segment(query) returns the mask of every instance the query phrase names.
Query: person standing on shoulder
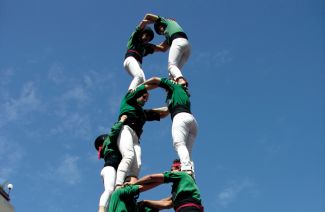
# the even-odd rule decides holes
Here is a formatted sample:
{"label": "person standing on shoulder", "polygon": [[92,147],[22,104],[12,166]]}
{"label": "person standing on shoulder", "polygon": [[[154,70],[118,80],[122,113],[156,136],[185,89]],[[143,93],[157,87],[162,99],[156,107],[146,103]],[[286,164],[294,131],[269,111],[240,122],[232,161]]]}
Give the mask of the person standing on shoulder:
{"label": "person standing on shoulder", "polygon": [[107,135],[108,134],[101,135],[96,138],[94,145],[98,152],[98,157],[99,159],[103,158],[105,161],[104,167],[101,172],[101,176],[105,189],[103,193],[100,198],[99,205],[99,212],[105,212],[105,209],[108,208],[111,196],[115,188],[116,172],[118,166],[122,158],[117,146],[117,138],[123,125],[127,118],[127,115],[122,115],[119,122],[115,123],[115,125],[111,128],[111,132]]}
{"label": "person standing on shoulder", "polygon": [[142,133],[142,129],[146,121],[151,121],[155,120],[160,121],[160,119],[167,117],[169,114],[168,109],[165,107],[152,109],[148,110],[144,110],[143,107],[149,98],[149,94],[146,89],[153,89],[157,85],[153,85],[147,86],[143,85],[139,86],[131,92],[127,93],[122,100],[120,108],[120,113],[119,117],[122,117],[123,115],[127,115],[127,119],[122,127],[117,139],[117,145],[120,152],[122,156],[122,159],[119,165],[117,170],[116,185],[116,189],[120,187],[123,183],[129,169],[129,176],[133,177],[138,178],[141,167],[141,149],[139,143],[139,139]]}
{"label": "person standing on shoulder", "polygon": [[153,23],[153,21],[147,20],[145,19],[141,21],[140,25],[136,27],[135,31],[132,34],[128,41],[127,46],[127,51],[125,55],[124,67],[128,74],[134,78],[129,86],[129,90],[134,88],[140,84],[145,81],[145,77],[144,73],[142,69],[142,62],[143,58],[149,54],[154,54],[152,53],[160,51],[164,48],[160,46],[148,43],[154,38],[154,34],[152,29],[145,25]]}
{"label": "person standing on shoulder", "polygon": [[181,162],[181,170],[189,172],[189,174],[193,174],[193,178],[195,179],[194,167],[194,163],[191,154],[193,147],[198,131],[198,125],[194,117],[191,112],[191,103],[189,99],[190,95],[188,91],[188,83],[186,79],[184,79],[185,83],[183,86],[177,83],[172,79],[153,77],[143,83],[142,85],[148,86],[146,90],[154,89],[159,86],[165,89],[167,94],[166,101],[173,123],[172,126],[172,132],[173,144],[176,151],[177,152]]}
{"label": "person standing on shoulder", "polygon": [[170,77],[173,77],[175,81],[181,84],[185,84],[181,70],[185,64],[188,60],[191,54],[191,46],[188,40],[187,36],[183,30],[174,19],[171,18],[169,19],[159,16],[151,14],[146,14],[144,19],[149,20],[155,22],[154,27],[155,30],[158,35],[164,35],[166,38],[166,40],[158,46],[164,48],[160,51],[165,52],[170,48],[168,59],[168,70]]}
{"label": "person standing on shoulder", "polygon": [[202,206],[200,193],[198,188],[194,180],[188,173],[180,171],[180,164],[174,163],[170,172],[165,172],[157,174],[148,175],[138,180],[133,183],[126,183],[122,186],[133,185],[150,185],[153,183],[173,183],[171,192],[172,196],[162,200],[157,201],[149,200],[144,200],[138,203],[139,207],[142,206],[147,206],[161,210],[164,209],[169,209],[173,207],[176,212],[204,212],[204,207]]}

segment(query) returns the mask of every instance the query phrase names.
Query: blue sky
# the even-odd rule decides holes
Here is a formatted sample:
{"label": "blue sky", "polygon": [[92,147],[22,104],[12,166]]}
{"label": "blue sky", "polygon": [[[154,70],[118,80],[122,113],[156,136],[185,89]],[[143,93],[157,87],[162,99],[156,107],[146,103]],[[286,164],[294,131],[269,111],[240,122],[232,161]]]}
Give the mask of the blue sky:
{"label": "blue sky", "polygon": [[[192,47],[191,57],[182,70],[183,75],[189,80],[192,106],[192,111],[199,123],[199,132],[193,150],[197,181],[206,211],[249,211],[253,212],[268,211],[324,211],[325,187],[324,109],[325,3],[321,1],[139,1],[44,1],[14,1],[2,0],[0,10],[0,182],[9,181],[15,186],[10,193],[11,203],[18,211],[96,211],[103,188],[100,175],[104,162],[98,159],[93,143],[96,136],[108,132],[118,116],[120,101],[125,94],[132,79],[123,68],[123,63],[127,40],[146,13],[175,18],[187,34]],[[142,163],[141,176],[169,170],[173,159],[178,156],[172,146],[171,121],[169,117],[159,122],[147,122],[141,139]],[[147,79],[153,76],[168,77],[167,64],[168,52],[154,54],[144,58],[143,69]],[[170,185],[163,185],[155,189],[141,194],[139,200],[146,199],[158,200],[170,196]],[[144,108],[164,107],[165,94],[160,88],[151,92],[151,97]],[[156,34],[153,43],[161,43],[164,37]]]}

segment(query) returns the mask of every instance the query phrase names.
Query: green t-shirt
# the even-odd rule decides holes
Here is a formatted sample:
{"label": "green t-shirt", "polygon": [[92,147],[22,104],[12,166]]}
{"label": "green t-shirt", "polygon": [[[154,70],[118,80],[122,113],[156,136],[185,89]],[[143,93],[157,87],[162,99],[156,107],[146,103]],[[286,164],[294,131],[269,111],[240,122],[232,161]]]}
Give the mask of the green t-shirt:
{"label": "green t-shirt", "polygon": [[[141,37],[140,37],[143,31],[142,29],[141,29],[137,26],[135,30],[132,34],[128,41],[127,46],[127,51],[129,50],[133,50],[139,53],[141,56],[142,57],[146,56],[148,53],[152,54],[154,52],[151,52],[148,48],[146,44],[142,43]],[[150,52],[146,52],[149,51],[150,51]]]}
{"label": "green t-shirt", "polygon": [[117,139],[121,129],[123,125],[123,122],[117,122],[111,129],[111,131],[106,139],[103,144],[103,150],[105,160],[108,158],[116,158],[120,162],[122,158],[121,154],[117,146]]}
{"label": "green t-shirt", "polygon": [[129,92],[126,94],[122,100],[120,108],[120,112],[119,117],[120,117],[124,114],[125,114],[131,117],[129,118],[135,119],[137,123],[135,124],[139,125],[140,130],[141,129],[145,123],[147,119],[147,118],[143,109],[139,102],[137,102],[137,98],[146,93],[147,93],[146,88],[145,90],[145,85],[140,85],[133,93]]}
{"label": "green t-shirt", "polygon": [[158,17],[155,21],[156,23],[161,24],[164,26],[164,34],[166,38],[167,42],[168,45],[171,46],[171,40],[170,40],[173,34],[178,32],[182,32],[184,33],[183,29],[179,26],[177,22],[169,19],[166,19],[160,16],[158,16]]}
{"label": "green t-shirt", "polygon": [[137,185],[130,185],[123,188],[120,188],[114,191],[111,198],[109,206],[109,212],[135,212],[139,211],[137,206],[136,201],[139,195],[139,186]]}
{"label": "green t-shirt", "polygon": [[184,172],[176,172],[176,173],[165,171],[167,172],[163,172],[164,178],[163,184],[164,183],[166,183],[173,182],[172,189],[171,194],[172,192],[172,201],[174,206],[179,204],[177,203],[185,199],[193,198],[197,200],[200,205],[201,203],[201,199],[199,190],[195,182],[191,176],[188,173]]}
{"label": "green t-shirt", "polygon": [[182,85],[178,84],[174,84],[169,80],[166,78],[161,78],[161,80],[159,84],[159,87],[161,87],[167,90],[168,90],[168,94],[166,100],[167,105],[168,109],[171,114],[175,114],[174,113],[175,106],[179,105],[183,105],[187,107],[190,113],[191,107],[191,103],[188,95],[185,88]]}
{"label": "green t-shirt", "polygon": [[157,212],[160,210],[146,206],[141,207],[143,208],[138,209],[137,200],[139,196],[140,190],[138,185],[128,185],[124,188],[120,188],[113,192],[110,202],[109,207],[109,212]]}

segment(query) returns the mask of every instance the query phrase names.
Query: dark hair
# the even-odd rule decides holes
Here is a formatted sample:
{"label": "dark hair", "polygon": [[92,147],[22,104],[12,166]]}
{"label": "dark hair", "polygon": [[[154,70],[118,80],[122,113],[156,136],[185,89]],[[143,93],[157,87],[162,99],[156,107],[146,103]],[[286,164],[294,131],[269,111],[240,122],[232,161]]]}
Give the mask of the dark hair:
{"label": "dark hair", "polygon": [[152,39],[153,41],[154,36],[154,32],[153,31],[149,26],[145,26],[143,30],[142,35],[145,33],[148,33],[150,35],[151,39],[150,38],[149,43]]}
{"label": "dark hair", "polygon": [[180,163],[180,159],[174,159],[173,162],[173,164]]}

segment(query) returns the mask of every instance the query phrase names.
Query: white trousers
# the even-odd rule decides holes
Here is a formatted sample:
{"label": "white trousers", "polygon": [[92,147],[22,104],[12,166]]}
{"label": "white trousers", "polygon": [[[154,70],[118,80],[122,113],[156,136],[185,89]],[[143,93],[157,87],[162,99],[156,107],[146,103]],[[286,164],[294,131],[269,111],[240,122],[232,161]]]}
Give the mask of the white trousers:
{"label": "white trousers", "polygon": [[173,41],[169,51],[168,64],[168,71],[170,76],[172,77],[176,80],[177,78],[182,77],[182,75],[181,71],[180,71],[188,60],[190,56],[191,52],[191,46],[187,39],[181,38],[177,38],[173,40]]}
{"label": "white trousers", "polygon": [[172,130],[173,144],[175,149],[178,154],[179,158],[181,162],[181,170],[192,170],[193,174],[194,172],[194,163],[191,154],[192,150],[198,131],[198,125],[193,115],[183,112],[185,113],[179,113],[175,115],[173,119]]}
{"label": "white trousers", "polygon": [[138,137],[134,131],[133,129],[126,125],[123,125],[117,140],[117,145],[122,156],[122,159],[119,165],[117,170],[116,185],[122,185],[124,182],[124,180],[129,169],[129,176],[133,176],[137,178],[139,177],[139,175],[141,168],[141,149],[139,144]]}
{"label": "white trousers", "polygon": [[124,64],[123,65],[128,74],[132,76],[134,78],[131,83],[128,90],[133,89],[143,82],[145,81],[145,77],[144,73],[142,69],[142,64],[133,57],[131,56],[129,57],[128,57],[124,60]]}
{"label": "white trousers", "polygon": [[104,206],[108,211],[109,205],[109,201],[110,203],[111,196],[115,188],[116,172],[116,170],[111,166],[107,166],[103,168],[100,174],[104,185],[105,190],[104,191],[100,198],[99,205],[100,206]]}

